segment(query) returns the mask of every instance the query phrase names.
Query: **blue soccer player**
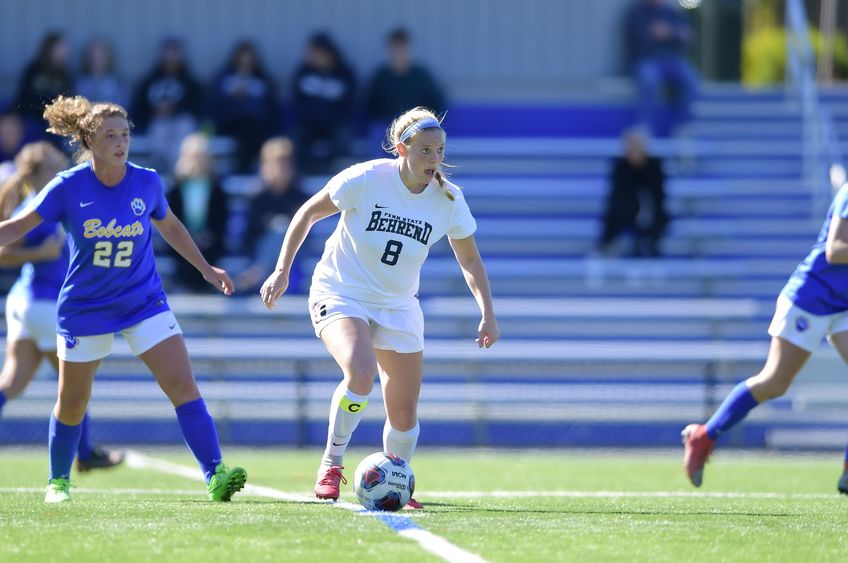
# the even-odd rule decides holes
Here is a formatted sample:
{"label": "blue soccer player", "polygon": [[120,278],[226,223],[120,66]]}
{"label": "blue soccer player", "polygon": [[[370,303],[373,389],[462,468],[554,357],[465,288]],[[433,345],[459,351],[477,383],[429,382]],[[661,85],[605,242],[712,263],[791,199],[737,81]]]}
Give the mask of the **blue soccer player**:
{"label": "blue soccer player", "polygon": [[63,136],[78,146],[77,166],[59,174],[38,195],[28,209],[11,219],[0,223],[0,246],[10,245],[43,222],[61,222],[69,238],[70,264],[58,300],[58,323],[59,391],[49,430],[50,477],[44,502],[69,502],[70,472],[95,374],[100,361],[110,354],[115,331],[122,333],[132,352],[144,361],[173,405],[185,440],[207,478],[209,498],[216,501],[227,501],[245,485],[245,469],[223,465],[216,428],[196,385],[180,327],[168,305],[154,261],[151,226],[155,226],[166,241],[202,273],[206,280],[228,296],[234,287],[226,271],[209,265],[184,227],[168,208],[161,179],[155,171],[134,165],[127,160],[131,141],[129,120],[125,108],[111,103],[92,104],[85,97],[59,97],[45,107],[44,116],[50,126],[47,131]]}
{"label": "blue soccer player", "polygon": [[[58,359],[56,355],[56,302],[68,268],[68,251],[63,232],[57,224],[43,222],[15,244],[0,248],[0,267],[22,266],[21,273],[6,298],[6,351],[0,379],[0,415],[6,402],[21,394],[31,381],[42,361],[45,357],[58,374]],[[24,145],[14,160],[14,173],[0,186],[0,221],[21,212],[35,196],[57,173],[68,166],[67,156],[45,140]],[[84,472],[91,469],[112,467],[123,462],[123,453],[94,447],[90,439],[88,414],[83,419],[80,441],[77,451],[77,469]]]}
{"label": "blue soccer player", "polygon": [[[806,362],[826,336],[844,360],[848,360],[848,257],[848,185],[836,192],[817,240],[808,256],[799,264],[778,296],[775,313],[768,331],[772,338],[767,360],[759,373],[736,385],[706,424],[690,424],[682,431],[685,471],[692,484],[698,487],[702,484],[704,467],[718,438],[739,422],[760,403],[782,396]],[[838,491],[848,494],[848,450],[842,475],[838,483]]]}

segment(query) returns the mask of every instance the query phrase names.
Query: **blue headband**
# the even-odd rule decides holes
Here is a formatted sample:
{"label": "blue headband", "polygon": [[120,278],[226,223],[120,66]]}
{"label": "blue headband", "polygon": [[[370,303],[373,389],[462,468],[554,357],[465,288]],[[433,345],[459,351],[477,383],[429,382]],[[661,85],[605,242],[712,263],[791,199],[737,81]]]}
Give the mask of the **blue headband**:
{"label": "blue headband", "polygon": [[399,138],[399,143],[404,143],[411,137],[424,129],[437,128],[441,129],[441,126],[438,120],[432,117],[427,117],[417,121],[408,126],[401,134]]}

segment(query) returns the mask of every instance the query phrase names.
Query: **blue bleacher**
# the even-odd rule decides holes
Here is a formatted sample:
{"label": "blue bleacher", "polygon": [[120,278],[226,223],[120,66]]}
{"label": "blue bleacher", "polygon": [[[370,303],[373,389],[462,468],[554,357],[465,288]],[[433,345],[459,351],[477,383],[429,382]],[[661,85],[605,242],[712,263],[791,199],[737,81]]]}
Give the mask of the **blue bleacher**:
{"label": "blue bleacher", "polygon": [[[673,219],[658,259],[600,258],[592,255],[605,198],[610,160],[620,152],[619,132],[632,118],[632,109],[621,103],[526,107],[457,107],[448,113],[448,155],[479,225],[477,239],[492,282],[504,340],[490,350],[479,351],[474,344],[477,310],[446,242],[435,246],[422,272],[421,298],[426,320],[426,373],[421,406],[422,444],[516,446],[674,446],[684,423],[705,417],[735,382],[758,371],[769,345],[766,333],[777,292],[815,239],[821,222],[801,181],[800,112],[777,90],[750,92],[737,87],[706,87],[687,138],[657,140],[652,147],[666,158],[668,205]],[[172,296],[172,303],[185,331],[197,374],[226,439],[241,443],[323,444],[327,402],[339,372],[309,328],[304,295],[286,296],[272,314],[255,298]],[[179,435],[169,407],[142,365],[120,343],[114,356],[104,363],[95,386],[92,414],[109,422],[96,428],[104,441],[168,441]],[[835,393],[833,383],[813,378],[783,399],[764,405],[728,439],[733,444],[755,446],[798,445],[798,432],[825,433],[848,429],[843,413],[848,394]],[[43,415],[56,391],[51,379],[37,380],[27,400],[9,403],[0,430],[0,442],[39,439],[44,433]],[[321,221],[305,244],[302,265],[309,271],[336,221]],[[256,182],[253,178],[229,177],[225,186],[233,198],[235,225]],[[357,443],[378,442],[382,422],[377,390]],[[841,123],[848,95],[836,92],[825,95]],[[144,421],[150,432],[133,434],[127,419]],[[307,187],[318,190],[326,178],[308,178]],[[824,350],[823,362],[835,362],[834,353]],[[231,266],[244,262],[238,255],[229,259]],[[216,149],[227,153],[225,140]]]}

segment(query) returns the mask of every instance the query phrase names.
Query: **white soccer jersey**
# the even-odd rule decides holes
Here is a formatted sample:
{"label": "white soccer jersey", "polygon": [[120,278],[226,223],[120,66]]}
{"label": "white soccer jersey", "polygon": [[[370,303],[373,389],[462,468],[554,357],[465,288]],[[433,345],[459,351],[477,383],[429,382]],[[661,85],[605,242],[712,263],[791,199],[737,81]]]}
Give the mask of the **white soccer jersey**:
{"label": "white soccer jersey", "polygon": [[476,231],[476,223],[460,191],[455,185],[447,183],[455,199],[450,201],[433,180],[421,194],[410,193],[400,178],[400,159],[379,159],[352,166],[332,178],[327,185],[331,199],[342,212],[337,227],[326,243],[324,253],[314,272],[310,292],[314,295],[327,294],[338,295],[385,308],[406,308],[418,292],[420,271],[432,245],[446,235],[455,239],[467,238]]}

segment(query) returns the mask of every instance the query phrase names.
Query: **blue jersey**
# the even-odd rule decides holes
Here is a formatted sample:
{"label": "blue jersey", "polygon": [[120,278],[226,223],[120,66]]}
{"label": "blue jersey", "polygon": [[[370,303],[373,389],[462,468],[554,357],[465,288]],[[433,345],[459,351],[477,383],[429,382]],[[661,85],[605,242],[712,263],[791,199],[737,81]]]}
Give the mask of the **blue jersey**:
{"label": "blue jersey", "polygon": [[58,331],[61,336],[70,337],[112,333],[127,328],[169,308],[154,261],[151,219],[164,219],[168,209],[162,182],[155,171],[127,163],[125,176],[119,184],[109,188],[100,182],[88,162],[61,173],[37,195],[33,205],[45,222],[62,222],[69,239],[70,264],[58,300]]}
{"label": "blue jersey", "polygon": [[[68,246],[64,244],[60,256],[53,260],[32,262],[28,262],[23,265],[18,279],[10,290],[10,294],[19,292],[24,294],[28,300],[44,300],[56,302],[68,270],[69,256]],[[42,222],[24,237],[22,246],[26,248],[38,247],[49,238],[59,233],[59,224],[50,222]],[[24,200],[15,211],[13,216],[17,214],[32,203],[36,195],[31,195]]]}
{"label": "blue jersey", "polygon": [[797,267],[781,292],[796,305],[811,314],[818,315],[828,315],[848,311],[848,265],[827,263],[825,252],[826,242],[834,215],[848,220],[848,188],[844,187],[835,195],[817,240],[810,253]]}

